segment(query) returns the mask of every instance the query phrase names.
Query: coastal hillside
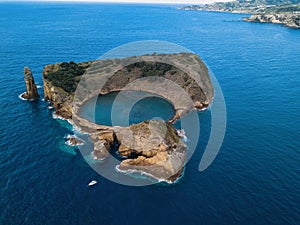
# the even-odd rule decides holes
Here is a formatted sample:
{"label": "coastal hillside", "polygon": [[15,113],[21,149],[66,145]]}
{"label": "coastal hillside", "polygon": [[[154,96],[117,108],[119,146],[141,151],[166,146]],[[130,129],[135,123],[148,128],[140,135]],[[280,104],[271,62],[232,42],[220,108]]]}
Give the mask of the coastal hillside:
{"label": "coastal hillside", "polygon": [[186,10],[197,10],[210,11],[223,12],[238,13],[242,13],[253,14],[249,17],[246,17],[242,19],[247,22],[255,22],[270,23],[281,24],[287,27],[292,28],[300,28],[300,1],[298,0],[242,0],[237,1],[223,2],[219,2],[211,4],[199,5],[195,5],[182,7],[179,9]]}
{"label": "coastal hillside", "polygon": [[179,9],[186,10],[197,10],[218,11],[232,12],[255,13],[294,13],[300,11],[300,0],[248,0],[250,1],[244,0],[237,0],[239,1],[222,2],[218,2],[210,4],[195,5],[182,7]]}

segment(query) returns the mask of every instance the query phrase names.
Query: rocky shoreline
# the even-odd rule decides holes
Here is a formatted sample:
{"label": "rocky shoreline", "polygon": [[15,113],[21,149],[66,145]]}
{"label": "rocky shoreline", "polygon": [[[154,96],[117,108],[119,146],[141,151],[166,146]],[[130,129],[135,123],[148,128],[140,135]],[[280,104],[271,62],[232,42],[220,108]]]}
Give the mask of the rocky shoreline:
{"label": "rocky shoreline", "polygon": [[[84,132],[89,133],[91,139],[94,144],[93,157],[98,160],[105,160],[109,155],[112,148],[117,149],[118,153],[123,159],[118,166],[118,171],[137,171],[168,182],[174,182],[181,176],[185,164],[187,147],[178,135],[176,130],[171,124],[179,118],[194,109],[202,110],[208,107],[212,100],[214,93],[207,68],[197,55],[189,53],[182,53],[178,54],[170,54],[152,55],[80,63],[58,63],[45,66],[43,73],[44,93],[44,98],[52,104],[57,115],[67,120]],[[99,125],[87,120],[79,115],[80,107],[87,101],[96,96],[122,90],[126,87],[130,91],[140,91],[140,85],[137,81],[142,79],[144,80],[144,91],[151,93],[158,93],[173,104],[176,113],[172,119],[167,122],[155,120],[145,121],[138,124],[133,124],[128,127],[108,126]],[[172,81],[185,90],[186,96],[174,89],[166,80]],[[108,76],[104,71],[110,72],[112,70],[116,71],[113,75]],[[73,83],[77,92],[68,89]],[[143,79],[151,75],[150,81]],[[76,81],[84,79],[84,84]],[[116,69],[121,64],[126,66]],[[105,86],[103,84],[102,78],[106,81]],[[185,68],[184,72],[177,68]],[[99,80],[99,70],[101,75]],[[69,85],[64,86],[64,82]],[[110,79],[105,80],[106,76]],[[80,93],[84,93],[81,97]]]}
{"label": "rocky shoreline", "polygon": [[181,10],[196,10],[201,11],[222,12],[244,14],[252,14],[248,17],[241,18],[246,22],[269,23],[279,24],[289,28],[300,29],[300,4],[296,4],[288,3],[284,4],[283,2],[278,1],[278,3],[270,4],[266,2],[254,2],[234,1],[232,2],[219,2],[211,4],[199,5],[187,6],[178,8]]}
{"label": "rocky shoreline", "polygon": [[248,17],[243,18],[244,21],[249,22],[269,23],[280,24],[286,27],[299,29],[300,27],[300,14],[255,14]]}

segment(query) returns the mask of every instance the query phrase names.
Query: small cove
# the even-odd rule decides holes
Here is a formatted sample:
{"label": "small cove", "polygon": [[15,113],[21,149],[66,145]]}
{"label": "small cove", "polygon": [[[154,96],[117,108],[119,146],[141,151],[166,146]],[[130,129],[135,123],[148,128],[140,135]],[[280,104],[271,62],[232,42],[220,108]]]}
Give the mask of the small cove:
{"label": "small cove", "polygon": [[172,104],[168,101],[160,96],[151,93],[139,91],[122,91],[120,92],[112,92],[104,95],[100,95],[95,97],[84,103],[80,110],[80,115],[84,118],[92,122],[103,125],[112,126],[127,126],[132,124],[136,124],[146,120],[157,119],[161,119],[166,121],[172,118],[175,113],[175,110]]}

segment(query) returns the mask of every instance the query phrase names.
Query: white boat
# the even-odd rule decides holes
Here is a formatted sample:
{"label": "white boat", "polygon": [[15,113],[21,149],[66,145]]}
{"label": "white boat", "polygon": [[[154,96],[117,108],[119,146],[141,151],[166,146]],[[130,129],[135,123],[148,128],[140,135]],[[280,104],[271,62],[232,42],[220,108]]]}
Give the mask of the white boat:
{"label": "white boat", "polygon": [[98,183],[97,182],[96,180],[92,180],[88,185],[88,186],[92,186]]}

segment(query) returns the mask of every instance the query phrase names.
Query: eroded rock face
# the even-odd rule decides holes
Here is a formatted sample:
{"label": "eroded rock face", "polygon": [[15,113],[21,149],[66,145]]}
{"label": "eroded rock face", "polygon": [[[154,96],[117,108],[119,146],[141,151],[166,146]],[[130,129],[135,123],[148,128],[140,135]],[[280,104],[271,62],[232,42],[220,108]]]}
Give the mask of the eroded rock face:
{"label": "eroded rock face", "polygon": [[94,143],[94,149],[93,154],[95,158],[95,159],[100,160],[102,160],[106,158],[109,154],[109,149],[108,145],[109,146],[107,141],[103,140],[99,140]]}
{"label": "eroded rock face", "polygon": [[94,149],[92,153],[93,153],[94,158],[98,160],[102,160],[105,159],[109,155],[109,151],[114,144],[115,142],[115,138],[114,134],[112,130],[106,130],[102,131],[99,131],[90,135],[91,138],[94,143]]}
{"label": "eroded rock face", "polygon": [[102,159],[107,156],[108,152],[109,146],[118,144],[118,152],[124,159],[117,168],[122,171],[133,170],[149,174],[159,180],[174,181],[180,177],[184,166],[187,147],[177,135],[175,128],[162,121],[154,120],[152,121],[145,121],[141,123],[132,125],[128,127],[113,127],[113,133],[107,133],[104,135],[98,135],[98,141],[95,142],[93,154],[98,158]]}
{"label": "eroded rock face", "polygon": [[23,98],[31,100],[40,98],[39,97],[39,96],[35,82],[33,77],[32,74],[31,70],[27,67],[25,67],[24,70],[24,78],[26,85],[26,92],[23,94],[22,95]]}
{"label": "eroded rock face", "polygon": [[72,106],[73,96],[62,89],[54,85],[48,80],[44,78],[44,76],[48,74],[50,70],[51,71],[57,69],[57,68],[48,65],[44,68],[43,75],[44,97],[45,101],[49,101],[52,104],[56,111],[56,114],[66,119],[71,119],[72,117]]}

